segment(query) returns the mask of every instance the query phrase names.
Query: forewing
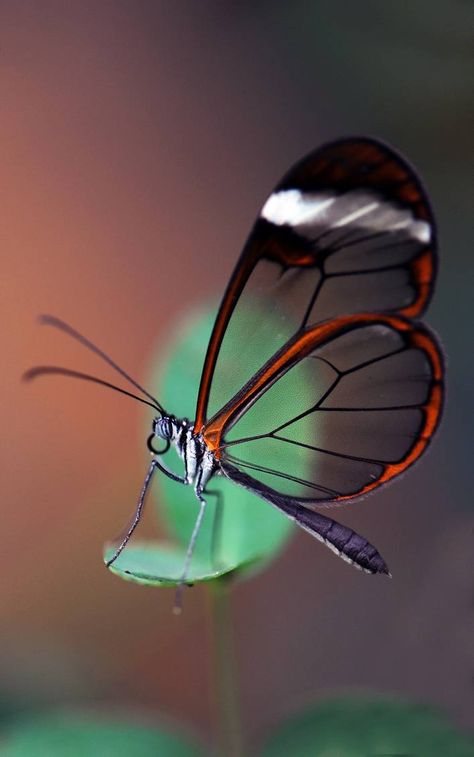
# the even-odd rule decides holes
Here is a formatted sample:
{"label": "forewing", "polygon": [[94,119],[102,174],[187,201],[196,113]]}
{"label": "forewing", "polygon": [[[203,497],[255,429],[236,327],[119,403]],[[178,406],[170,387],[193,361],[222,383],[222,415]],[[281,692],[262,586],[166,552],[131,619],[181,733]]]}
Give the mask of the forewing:
{"label": "forewing", "polygon": [[308,329],[284,346],[222,410],[205,429],[205,440],[220,459],[225,473],[227,464],[252,478],[256,492],[271,499],[271,495],[310,506],[329,505],[363,495],[400,474],[418,459],[428,444],[440,418],[443,390],[443,370],[441,352],[433,335],[425,328],[395,316],[367,314],[338,318]]}
{"label": "forewing", "polygon": [[199,433],[205,424],[284,344],[302,330],[334,317],[346,314],[386,312],[414,318],[423,311],[430,297],[435,277],[435,237],[434,222],[427,197],[413,169],[392,149],[374,140],[355,138],[329,144],[314,152],[294,167],[277,186],[263,206],[227,288],[216,319],[203,370],[197,405],[195,429]]}

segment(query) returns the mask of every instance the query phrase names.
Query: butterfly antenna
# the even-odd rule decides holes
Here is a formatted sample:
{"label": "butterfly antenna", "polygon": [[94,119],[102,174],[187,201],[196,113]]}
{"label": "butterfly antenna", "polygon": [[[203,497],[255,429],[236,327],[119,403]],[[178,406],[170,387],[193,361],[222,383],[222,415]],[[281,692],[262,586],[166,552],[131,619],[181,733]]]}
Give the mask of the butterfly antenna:
{"label": "butterfly antenna", "polygon": [[163,414],[165,414],[164,408],[161,405],[151,394],[127,373],[111,358],[102,350],[68,324],[55,316],[47,315],[42,315],[39,319],[41,324],[51,326],[69,335],[88,349],[97,355],[137,389],[141,392],[153,402],[153,406]]}
{"label": "butterfly antenna", "polygon": [[140,397],[109,382],[94,376],[81,372],[57,366],[37,366],[26,371],[21,378],[25,381],[30,381],[35,379],[40,376],[47,375],[58,375],[76,378],[88,381],[107,387],[132,398],[161,412],[159,407],[151,402]]}

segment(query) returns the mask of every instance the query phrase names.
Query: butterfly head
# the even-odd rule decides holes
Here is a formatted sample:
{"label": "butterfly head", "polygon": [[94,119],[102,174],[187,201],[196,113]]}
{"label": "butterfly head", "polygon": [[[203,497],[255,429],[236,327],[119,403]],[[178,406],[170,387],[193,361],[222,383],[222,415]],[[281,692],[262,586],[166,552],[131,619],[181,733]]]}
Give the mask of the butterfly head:
{"label": "butterfly head", "polygon": [[[174,416],[164,414],[164,415],[154,418],[152,424],[152,432],[147,441],[148,449],[154,454],[162,454],[168,450],[172,442],[175,442],[180,430],[179,423]],[[155,447],[154,443],[157,439],[165,442],[165,446],[161,448]]]}

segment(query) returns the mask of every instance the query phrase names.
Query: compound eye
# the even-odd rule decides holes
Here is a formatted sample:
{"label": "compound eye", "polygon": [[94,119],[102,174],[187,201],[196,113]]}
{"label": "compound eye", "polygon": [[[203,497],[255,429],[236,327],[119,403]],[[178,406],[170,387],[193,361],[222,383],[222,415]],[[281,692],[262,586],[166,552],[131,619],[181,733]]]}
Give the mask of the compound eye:
{"label": "compound eye", "polygon": [[159,437],[163,439],[171,439],[173,435],[173,428],[171,420],[166,417],[155,420],[153,427],[154,434]]}
{"label": "compound eye", "polygon": [[168,440],[172,438],[173,434],[173,426],[170,418],[163,418],[158,422],[156,429],[156,433],[163,438]]}

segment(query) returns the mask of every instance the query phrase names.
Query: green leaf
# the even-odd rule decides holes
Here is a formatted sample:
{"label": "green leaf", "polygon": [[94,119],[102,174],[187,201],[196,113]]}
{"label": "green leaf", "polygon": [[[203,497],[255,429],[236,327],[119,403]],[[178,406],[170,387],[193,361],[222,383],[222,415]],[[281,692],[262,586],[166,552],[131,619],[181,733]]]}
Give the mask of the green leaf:
{"label": "green leaf", "polygon": [[[221,491],[224,501],[221,536],[214,559],[215,564],[230,565],[241,570],[264,564],[275,556],[287,541],[293,530],[293,523],[269,504],[235,484],[216,476],[208,485],[209,491]],[[178,345],[167,359],[160,350],[152,385],[161,387],[157,394],[165,408],[180,418],[194,418],[197,392],[206,349],[214,320],[214,315],[202,313],[193,317],[182,329]],[[183,546],[187,546],[196,518],[199,504],[191,487],[174,482],[163,476],[154,490],[159,516],[163,516],[170,531]],[[197,541],[193,560],[210,562],[213,520],[216,505],[215,497],[207,495],[207,511]],[[164,456],[165,463],[178,473],[183,474],[183,465],[175,452],[171,451]],[[166,373],[160,378],[159,370],[164,364]],[[223,405],[227,398],[223,395],[221,401]]]}
{"label": "green leaf", "polygon": [[[109,568],[112,572],[124,579],[144,585],[157,586],[178,586],[181,582],[181,577],[185,560],[185,549],[181,547],[175,547],[162,542],[149,541],[145,542],[135,541],[128,545],[118,558]],[[187,576],[186,583],[191,584],[213,580],[231,573],[242,566],[240,562],[229,562],[213,566],[208,559],[195,555],[191,563]],[[104,550],[104,563],[113,556],[114,550],[112,546],[106,546]]]}
{"label": "green leaf", "polygon": [[[213,580],[232,574],[247,574],[260,567],[277,554],[292,533],[293,525],[291,521],[275,509],[250,493],[226,480],[216,477],[209,486],[211,491],[221,491],[224,503],[219,540],[214,551],[211,547],[216,499],[210,492],[207,496],[207,510],[197,540],[186,582],[191,584]],[[169,530],[179,543],[175,547],[163,542],[142,542],[133,540],[110,567],[111,571],[125,580],[152,586],[175,586],[180,583],[186,551],[198,512],[199,504],[192,487],[177,483],[158,473],[152,487],[153,495],[156,499],[159,517],[164,517]],[[161,348],[157,365],[167,367],[165,377],[160,381],[157,372],[151,385],[164,387],[156,394],[167,410],[179,417],[193,417],[202,365],[214,318],[210,315],[201,313],[188,322],[184,328],[177,347],[168,358]],[[171,449],[163,458],[164,462],[178,473],[183,474],[183,463]],[[113,547],[107,544],[104,549],[104,562],[113,555]],[[145,433],[150,434],[151,423]]]}
{"label": "green leaf", "polygon": [[425,757],[474,757],[474,743],[465,735],[454,728],[443,714],[428,706],[406,703],[384,697],[359,696],[342,698],[320,703],[304,713],[291,719],[277,730],[262,753],[262,757],[333,757],[358,757],[400,755]]}
{"label": "green leaf", "polygon": [[55,714],[28,721],[20,721],[4,734],[1,749],[2,757],[128,757],[156,757],[160,755],[168,757],[203,757],[204,752],[185,738],[162,730],[117,720],[68,714]]}

